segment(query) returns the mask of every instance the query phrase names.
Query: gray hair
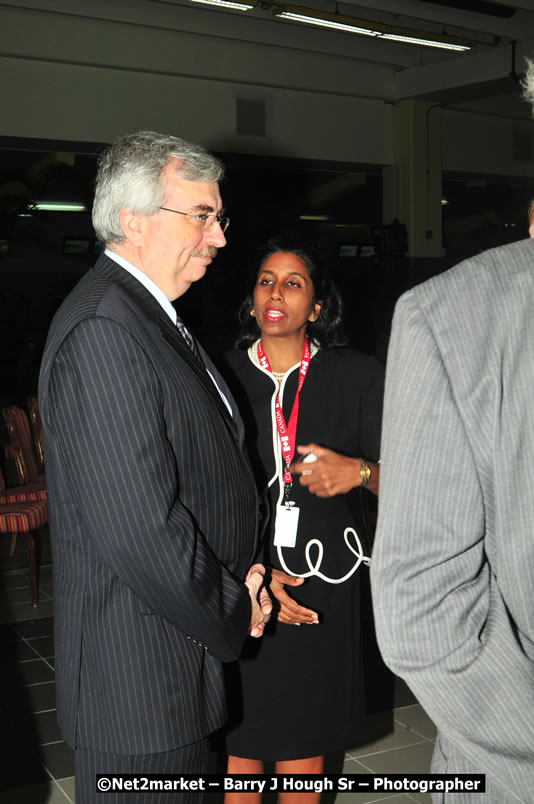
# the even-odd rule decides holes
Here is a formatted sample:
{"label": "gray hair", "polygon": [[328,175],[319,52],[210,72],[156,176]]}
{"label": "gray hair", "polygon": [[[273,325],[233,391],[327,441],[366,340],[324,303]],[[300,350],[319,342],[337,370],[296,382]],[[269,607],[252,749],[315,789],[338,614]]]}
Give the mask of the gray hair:
{"label": "gray hair", "polygon": [[178,160],[177,173],[183,180],[202,182],[219,182],[224,174],[224,165],[202,147],[172,136],[149,131],[143,131],[120,137],[102,153],[99,159],[92,216],[93,225],[97,236],[104,243],[120,243],[125,239],[119,220],[120,210],[127,209],[135,213],[149,215],[154,214],[164,202],[164,188],[161,179],[163,172],[172,160]]}
{"label": "gray hair", "polygon": [[524,100],[525,99],[531,106],[534,115],[534,63],[528,59],[526,59],[527,63],[527,70],[524,78],[522,82]]}

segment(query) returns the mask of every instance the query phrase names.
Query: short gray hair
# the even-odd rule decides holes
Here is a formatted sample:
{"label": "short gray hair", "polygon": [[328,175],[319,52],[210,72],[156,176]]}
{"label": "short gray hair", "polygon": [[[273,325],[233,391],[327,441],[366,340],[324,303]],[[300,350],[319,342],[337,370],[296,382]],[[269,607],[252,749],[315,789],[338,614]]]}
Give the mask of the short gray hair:
{"label": "short gray hair", "polygon": [[533,114],[534,116],[534,63],[528,59],[526,59],[527,63],[527,70],[524,78],[522,82],[524,99],[531,105]]}
{"label": "short gray hair", "polygon": [[102,242],[119,243],[125,239],[119,220],[121,210],[126,209],[139,214],[154,214],[164,201],[164,189],[161,179],[164,170],[172,160],[178,160],[177,172],[184,180],[202,182],[219,182],[224,174],[224,165],[202,147],[172,136],[149,131],[142,131],[120,137],[102,153],[99,159],[92,216],[93,225],[97,236]]}

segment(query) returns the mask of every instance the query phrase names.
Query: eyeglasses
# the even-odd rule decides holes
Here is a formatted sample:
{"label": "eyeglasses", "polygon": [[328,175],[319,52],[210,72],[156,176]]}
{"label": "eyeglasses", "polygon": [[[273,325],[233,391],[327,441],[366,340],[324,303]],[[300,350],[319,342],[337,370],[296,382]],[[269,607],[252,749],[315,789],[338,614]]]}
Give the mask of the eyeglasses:
{"label": "eyeglasses", "polygon": [[226,231],[230,223],[229,217],[224,216],[214,213],[201,213],[191,214],[168,208],[161,206],[160,209],[193,218],[199,223],[201,228],[207,227],[212,228],[215,224],[216,221],[221,228],[223,233]]}

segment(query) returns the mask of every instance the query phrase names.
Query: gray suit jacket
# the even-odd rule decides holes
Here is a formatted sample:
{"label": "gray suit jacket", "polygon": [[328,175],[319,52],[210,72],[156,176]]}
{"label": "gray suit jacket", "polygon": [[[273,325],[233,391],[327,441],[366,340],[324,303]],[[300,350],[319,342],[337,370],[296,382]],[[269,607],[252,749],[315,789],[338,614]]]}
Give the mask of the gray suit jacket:
{"label": "gray suit jacket", "polygon": [[386,375],[379,518],[371,572],[378,640],[387,665],[405,679],[437,725],[440,734],[433,769],[440,771],[486,773],[490,794],[446,801],[533,802],[534,786],[534,241],[528,240],[486,252],[413,289],[400,300],[395,313]]}
{"label": "gray suit jacket", "polygon": [[220,726],[226,716],[221,662],[237,659],[247,635],[251,602],[242,581],[255,553],[256,495],[252,473],[242,451],[235,425],[210,378],[159,304],[137,280],[115,262],[103,255],[58,310],[50,331],[41,369],[39,403],[43,422],[53,552],[58,721],[68,744],[100,751],[134,754],[163,752],[199,740]]}

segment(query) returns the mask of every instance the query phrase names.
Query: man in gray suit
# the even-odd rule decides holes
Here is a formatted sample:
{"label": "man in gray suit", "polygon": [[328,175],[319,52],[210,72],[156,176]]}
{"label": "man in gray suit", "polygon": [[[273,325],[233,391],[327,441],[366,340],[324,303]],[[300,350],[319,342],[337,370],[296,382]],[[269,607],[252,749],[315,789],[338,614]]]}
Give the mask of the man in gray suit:
{"label": "man in gray suit", "polygon": [[[433,801],[505,804],[531,804],[534,796],[534,241],[526,240],[483,253],[406,293],[397,304],[388,355],[381,453],[382,457],[379,519],[371,570],[377,636],[384,660],[394,672],[405,679],[439,729],[432,769],[439,773],[485,773],[486,794],[434,794]],[[534,98],[534,73],[528,72]]]}
{"label": "man in gray suit", "polygon": [[[59,309],[49,333],[41,370],[39,400],[44,431],[53,554],[58,721],[66,742],[76,750],[76,797],[78,804],[101,800],[95,786],[95,773],[202,772],[206,767],[209,735],[223,723],[226,715],[222,663],[238,658],[248,632],[260,637],[271,603],[256,599],[264,568],[257,564],[247,573],[255,552],[257,503],[254,479],[242,449],[242,424],[227,387],[207,356],[177,318],[172,302],[203,276],[225,239],[226,219],[218,187],[223,165],[203,149],[178,139],[146,131],[121,138],[100,157],[93,214],[94,229],[107,248]],[[153,802],[153,794],[130,793],[128,802]],[[172,793],[157,800],[182,801],[188,796]],[[110,793],[101,799],[109,804],[116,798]]]}

